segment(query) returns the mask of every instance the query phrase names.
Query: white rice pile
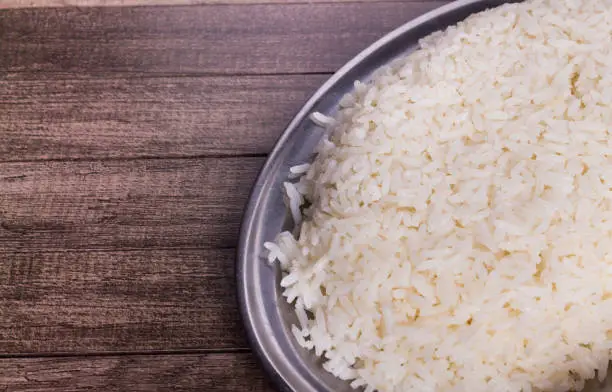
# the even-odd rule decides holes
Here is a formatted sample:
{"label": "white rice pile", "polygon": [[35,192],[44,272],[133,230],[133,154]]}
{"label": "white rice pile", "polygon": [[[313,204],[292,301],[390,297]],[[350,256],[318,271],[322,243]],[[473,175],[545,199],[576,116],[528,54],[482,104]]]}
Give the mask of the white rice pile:
{"label": "white rice pile", "polygon": [[313,163],[293,168],[299,182],[285,184],[299,232],[280,234],[274,243],[267,243],[271,260],[278,260],[286,273],[281,283],[287,300],[294,304],[301,325],[292,327],[298,343],[324,357],[324,369],[368,391],[554,391],[581,390],[585,379],[605,376],[612,349],[612,64],[612,0],[533,0],[489,10],[421,41],[421,50],[378,71],[371,83],[356,83],[353,95],[344,98],[339,115],[333,120],[318,114],[314,120],[328,127],[331,136],[323,142]]}

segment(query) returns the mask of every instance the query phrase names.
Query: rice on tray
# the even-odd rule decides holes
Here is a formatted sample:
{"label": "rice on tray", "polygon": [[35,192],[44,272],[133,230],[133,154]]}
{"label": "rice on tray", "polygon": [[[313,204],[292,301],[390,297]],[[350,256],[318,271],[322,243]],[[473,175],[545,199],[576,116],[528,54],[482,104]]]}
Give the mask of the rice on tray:
{"label": "rice on tray", "polygon": [[300,323],[292,328],[298,343],[324,357],[324,368],[355,387],[364,386],[366,391],[553,391],[580,390],[586,379],[605,376],[612,349],[612,98],[612,0],[533,0],[518,4],[509,4],[469,17],[466,21],[423,39],[418,51],[378,71],[368,84],[356,82],[354,92],[342,100],[340,112],[335,120],[316,113],[313,120],[329,128],[329,138],[323,141],[314,162],[291,170],[300,180],[285,185],[297,231],[281,233],[273,243],[266,243],[272,261],[277,259],[285,273],[281,283],[287,300],[294,305]]}

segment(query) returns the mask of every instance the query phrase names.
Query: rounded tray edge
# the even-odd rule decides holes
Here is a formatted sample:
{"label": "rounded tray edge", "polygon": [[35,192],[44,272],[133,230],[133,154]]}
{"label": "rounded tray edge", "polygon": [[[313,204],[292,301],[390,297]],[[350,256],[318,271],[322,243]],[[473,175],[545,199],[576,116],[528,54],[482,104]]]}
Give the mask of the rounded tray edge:
{"label": "rounded tray edge", "polygon": [[[437,8],[409,21],[388,33],[370,45],[349,61],[330,77],[307,101],[293,118],[279,138],[259,173],[249,196],[240,230],[240,238],[236,253],[235,273],[237,281],[237,298],[241,317],[246,333],[248,342],[253,349],[259,362],[278,389],[284,392],[322,392],[315,389],[297,390],[293,388],[296,382],[295,373],[288,375],[279,369],[279,364],[270,359],[269,350],[261,342],[270,337],[271,327],[264,328],[256,318],[257,311],[266,305],[257,302],[256,282],[252,277],[256,262],[264,263],[260,255],[256,254],[255,250],[260,239],[256,229],[262,205],[269,196],[264,192],[271,181],[281,153],[285,148],[291,135],[298,131],[302,123],[308,120],[309,114],[314,111],[317,104],[340,80],[380,49],[392,43],[413,30],[433,21],[437,18],[462,11],[471,6],[481,5],[480,9],[473,12],[481,11],[490,7],[517,1],[473,0],[457,0]],[[305,377],[301,375],[302,386]],[[448,27],[442,24],[441,28]],[[433,29],[432,32],[440,29]]]}

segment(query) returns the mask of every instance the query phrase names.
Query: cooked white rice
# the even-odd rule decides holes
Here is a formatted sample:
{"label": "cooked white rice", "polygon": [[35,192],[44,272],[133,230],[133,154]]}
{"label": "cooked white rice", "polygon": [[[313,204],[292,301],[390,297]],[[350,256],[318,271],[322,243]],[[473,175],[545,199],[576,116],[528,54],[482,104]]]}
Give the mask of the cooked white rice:
{"label": "cooked white rice", "polygon": [[533,0],[489,10],[421,41],[421,49],[379,71],[368,84],[358,83],[334,120],[316,113],[313,120],[331,131],[311,165],[293,169],[300,181],[286,185],[292,215],[299,226],[299,235],[283,233],[267,247],[286,273],[281,283],[287,300],[294,304],[300,323],[292,329],[298,343],[324,357],[324,369],[368,391],[563,391],[582,388],[585,379],[605,376],[612,349],[612,44],[612,0]]}

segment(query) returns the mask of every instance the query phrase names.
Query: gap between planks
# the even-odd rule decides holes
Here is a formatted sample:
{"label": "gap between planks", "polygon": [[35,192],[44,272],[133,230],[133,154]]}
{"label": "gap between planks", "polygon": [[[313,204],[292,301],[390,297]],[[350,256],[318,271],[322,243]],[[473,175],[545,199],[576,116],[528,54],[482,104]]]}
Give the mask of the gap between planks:
{"label": "gap between planks", "polygon": [[[268,153],[286,125],[312,93],[328,78],[330,73],[369,43],[392,28],[445,2],[430,1],[406,3],[304,4],[211,7],[196,7],[192,10],[178,7],[30,10],[6,11],[0,19],[4,55],[0,59],[0,70],[8,71],[0,80],[0,156],[4,162],[24,162],[124,158],[197,158],[207,156],[261,156]],[[199,75],[227,73],[223,76],[198,77],[185,76],[192,72]],[[230,76],[241,73],[264,73],[269,76]],[[128,70],[140,76],[136,79],[125,75]],[[167,76],[142,78],[149,73]],[[53,79],[56,74],[63,75],[61,79]]]}
{"label": "gap between planks", "polygon": [[226,354],[236,354],[251,353],[252,351],[249,347],[242,348],[208,349],[163,350],[145,350],[123,351],[64,352],[51,352],[29,353],[12,353],[8,354],[0,353],[0,360],[7,359],[18,359],[22,358],[26,359],[47,358],[86,358],[97,357],[101,358],[106,357],[144,356],[152,356],[156,355],[171,356],[205,355]]}
{"label": "gap between planks", "polygon": [[[98,162],[109,162],[113,161],[118,162],[146,161],[165,160],[189,160],[212,159],[266,158],[268,153],[237,153],[235,154],[212,154],[190,155],[145,156],[121,157],[90,157],[62,158],[48,158],[17,160],[0,160],[0,164],[26,164],[49,163],[78,163],[89,162],[93,163]],[[4,177],[4,179],[18,179],[18,175],[17,178],[12,178]]]}
{"label": "gap between planks", "polygon": [[263,162],[263,158],[206,159],[196,160],[158,160],[119,162],[57,162],[0,164],[0,292],[3,314],[0,320],[0,345],[6,355],[18,353],[177,350],[200,348],[221,350],[245,347],[235,294],[235,248],[244,207],[253,182]]}

